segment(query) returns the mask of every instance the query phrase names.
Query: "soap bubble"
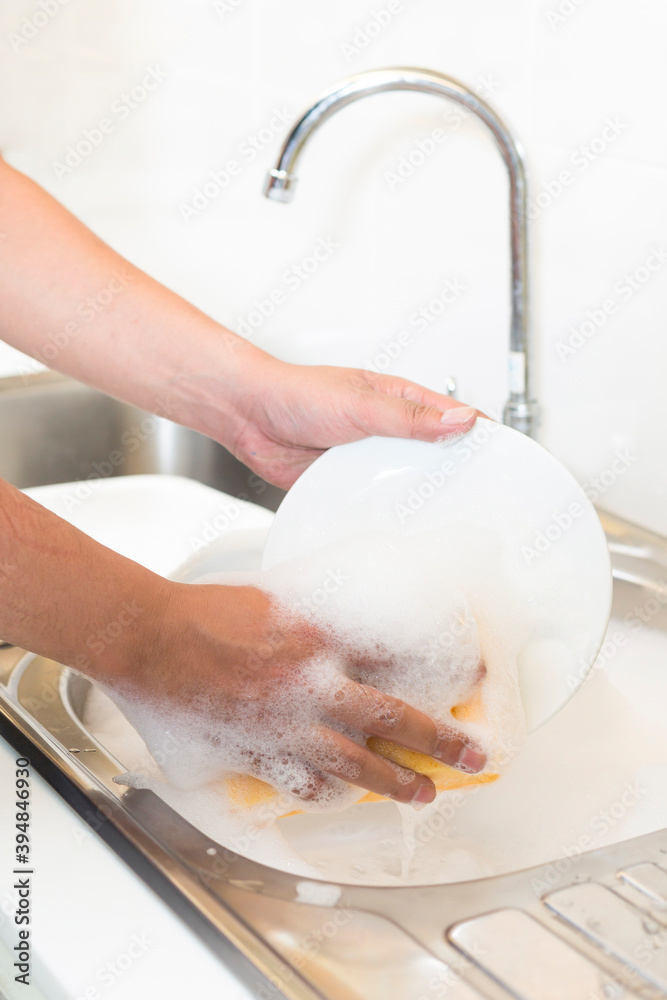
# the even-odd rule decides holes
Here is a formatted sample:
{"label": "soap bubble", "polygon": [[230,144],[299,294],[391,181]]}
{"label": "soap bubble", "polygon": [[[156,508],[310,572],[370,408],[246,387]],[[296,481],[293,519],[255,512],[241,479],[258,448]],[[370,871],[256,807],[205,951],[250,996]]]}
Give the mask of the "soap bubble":
{"label": "soap bubble", "polygon": [[[253,684],[260,684],[271,711],[261,710],[253,697],[237,699],[232,708],[219,704],[212,692],[200,691],[192,710],[147,700],[133,691],[114,692],[114,698],[141,736],[166,782],[181,790],[217,783],[230,790],[230,809],[242,810],[272,798],[272,792],[251,783],[243,794],[237,775],[248,775],[269,785],[299,809],[324,810],[345,808],[365,794],[353,784],[361,771],[330,738],[332,731],[365,748],[368,728],[355,722],[352,701],[360,696],[354,681],[372,689],[363,703],[364,718],[378,722],[387,733],[400,724],[401,707],[384,698],[386,694],[419,710],[437,722],[441,736],[463,735],[487,753],[490,769],[500,772],[505,766],[498,749],[510,739],[521,742],[524,724],[513,658],[524,636],[503,583],[489,566],[482,587],[475,573],[475,587],[456,526],[441,531],[403,537],[379,532],[349,538],[267,571],[209,577],[199,582],[258,587],[272,599],[274,614],[268,640],[257,647]],[[288,640],[296,620],[311,626],[324,641],[311,658],[291,670],[288,683],[264,670],[266,664]],[[475,714],[455,713],[476,694],[479,703]],[[409,766],[399,771],[393,768],[406,784],[413,780]]]}

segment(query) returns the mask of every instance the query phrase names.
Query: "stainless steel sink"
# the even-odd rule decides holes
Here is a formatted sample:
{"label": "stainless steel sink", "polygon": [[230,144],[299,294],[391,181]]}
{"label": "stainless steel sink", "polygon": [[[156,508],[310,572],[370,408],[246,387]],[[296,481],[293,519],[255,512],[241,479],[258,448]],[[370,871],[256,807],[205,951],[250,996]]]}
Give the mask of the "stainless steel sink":
{"label": "stainless steel sink", "polygon": [[[97,831],[112,830],[114,847],[140,871],[139,857],[180,893],[176,899],[199,910],[230,961],[229,941],[257,969],[256,996],[330,1000],[440,1000],[506,1000],[510,997],[538,1000],[667,996],[667,829],[579,856],[576,866],[565,864],[556,886],[543,890],[546,866],[458,884],[392,888],[316,884],[236,855],[198,831],[152,792],[122,786],[112,780],[126,769],[87,729],[82,720],[91,683],[62,665],[13,647],[0,648],[0,733],[20,747],[29,741],[32,761]],[[265,485],[215,443],[59,376],[46,374],[0,381],[0,475],[22,487],[83,479],[89,476],[159,472],[185,475],[274,509],[281,492]],[[663,601],[667,568],[667,539],[602,513],[614,565],[614,615],[622,617],[636,605],[656,604],[651,626],[667,631],[667,607]],[[132,446],[144,421],[145,438]]]}
{"label": "stainless steel sink", "polygon": [[[96,830],[108,822],[213,925],[221,941],[231,941],[264,978],[256,983],[257,996],[341,1000],[439,1000],[509,1000],[577,1000],[667,997],[667,829],[577,856],[576,866],[566,858],[518,872],[456,884],[390,888],[318,883],[258,864],[228,850],[198,831],[149,790],[128,788],[113,781],[125,769],[81,722],[91,682],[55,662],[10,647],[0,651],[0,731],[26,739],[61,776],[58,788],[74,788],[89,803],[81,812]],[[667,562],[667,540],[603,513],[614,569],[614,615],[623,616],[635,605],[656,604],[652,627],[667,630],[667,614],[663,600]],[[555,884],[548,873],[559,872]]]}
{"label": "stainless steel sink", "polygon": [[0,379],[0,477],[21,488],[111,476],[151,473],[186,476],[245,500],[250,500],[271,510],[276,510],[284,492],[262,480],[217,443],[191,430],[105,395],[87,386],[56,373],[44,372]]}

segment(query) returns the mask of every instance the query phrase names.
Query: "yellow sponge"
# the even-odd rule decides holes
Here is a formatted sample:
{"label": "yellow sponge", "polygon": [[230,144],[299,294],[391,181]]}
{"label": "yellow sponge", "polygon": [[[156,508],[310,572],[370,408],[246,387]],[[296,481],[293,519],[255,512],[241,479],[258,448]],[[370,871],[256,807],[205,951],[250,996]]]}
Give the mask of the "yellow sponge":
{"label": "yellow sponge", "polygon": [[[466,773],[442,763],[427,755],[404,748],[390,741],[371,736],[366,743],[371,750],[403,767],[425,775],[432,780],[438,792],[490,783],[498,779],[499,774],[486,772],[475,774]],[[238,809],[251,809],[263,803],[267,803],[278,797],[277,791],[270,784],[249,775],[238,774],[226,779],[226,786],[231,804]],[[477,722],[484,721],[485,717],[481,694],[479,689],[471,699],[453,708],[450,713],[456,720]],[[384,801],[386,797],[369,791],[358,799],[358,803]],[[295,810],[278,818],[299,814],[300,810]]]}
{"label": "yellow sponge", "polygon": [[[492,782],[498,779],[498,774],[486,772],[476,774],[466,773],[442,763],[427,755],[401,747],[389,741],[372,737],[366,741],[370,749],[403,767],[425,775],[432,780],[438,792]],[[370,791],[359,802],[381,801],[384,797]]]}

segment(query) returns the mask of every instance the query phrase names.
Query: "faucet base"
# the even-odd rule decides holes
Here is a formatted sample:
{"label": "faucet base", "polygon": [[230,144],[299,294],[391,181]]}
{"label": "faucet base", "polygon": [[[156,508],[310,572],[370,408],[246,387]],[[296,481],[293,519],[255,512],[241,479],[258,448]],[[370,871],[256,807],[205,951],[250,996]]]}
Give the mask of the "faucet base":
{"label": "faucet base", "polygon": [[522,401],[510,399],[505,406],[503,414],[503,423],[523,433],[532,438],[536,438],[536,433],[539,426],[539,405],[535,400]]}

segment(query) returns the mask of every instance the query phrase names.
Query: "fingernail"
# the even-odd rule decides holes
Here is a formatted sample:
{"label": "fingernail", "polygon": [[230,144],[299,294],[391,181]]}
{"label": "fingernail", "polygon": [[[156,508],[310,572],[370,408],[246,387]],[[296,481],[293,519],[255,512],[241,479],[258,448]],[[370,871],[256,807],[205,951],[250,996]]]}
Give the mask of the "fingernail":
{"label": "fingernail", "polygon": [[467,773],[477,773],[486,765],[486,756],[480,751],[470,746],[459,739],[446,738],[441,743],[439,747],[433,754],[435,758],[450,766]]}
{"label": "fingernail", "polygon": [[447,427],[458,428],[467,423],[472,424],[476,418],[477,412],[473,407],[465,406],[452,407],[444,411],[441,418],[441,423]]}
{"label": "fingernail", "polygon": [[482,770],[486,763],[486,756],[482,753],[469,747],[465,747],[462,751],[455,766],[459,770],[469,773],[477,773]]}
{"label": "fingernail", "polygon": [[435,789],[433,785],[422,784],[411,801],[411,805],[415,810],[419,811],[432,802],[435,798]]}

